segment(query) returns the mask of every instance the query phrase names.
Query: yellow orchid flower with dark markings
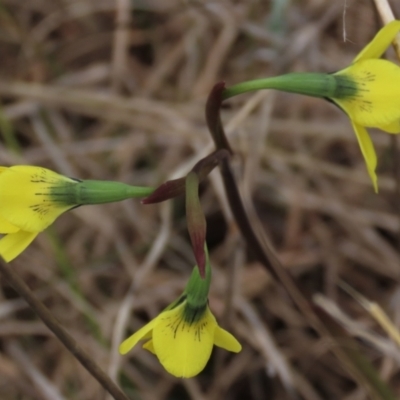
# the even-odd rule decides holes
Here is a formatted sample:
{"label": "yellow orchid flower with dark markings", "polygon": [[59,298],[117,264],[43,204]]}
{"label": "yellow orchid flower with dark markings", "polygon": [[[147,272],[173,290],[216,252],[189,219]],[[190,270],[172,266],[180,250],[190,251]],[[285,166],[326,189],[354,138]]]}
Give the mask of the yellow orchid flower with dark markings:
{"label": "yellow orchid flower with dark markings", "polygon": [[155,318],[132,335],[121,344],[119,350],[121,354],[126,354],[141,340],[146,340],[143,347],[157,356],[160,362],[169,373],[177,377],[190,378],[200,373],[204,368],[211,355],[214,345],[236,353],[241,350],[241,345],[231,334],[219,326],[209,307],[207,298],[211,277],[211,270],[206,252],[206,279],[201,278],[197,266],[193,270],[192,275],[182,296],[168,307]]}
{"label": "yellow orchid flower with dark markings", "polygon": [[73,206],[69,204],[57,201],[57,196],[52,197],[50,193],[52,189],[58,191],[63,187],[76,184],[76,181],[70,179],[43,168],[24,166],[0,167],[0,233],[7,235],[0,240],[0,255],[7,261],[11,261],[27,247],[39,233],[49,226],[58,216]]}
{"label": "yellow orchid flower with dark markings", "polygon": [[0,241],[0,256],[7,261],[11,261],[23,251],[33,241],[37,234],[47,228],[59,216],[66,211],[84,204],[97,204],[118,201],[133,197],[149,195],[154,189],[135,187],[116,182],[81,180],[69,178],[42,167],[28,166],[13,166],[11,167],[0,167],[0,233],[5,235]]}
{"label": "yellow orchid flower with dark markings", "polygon": [[376,192],[378,191],[376,171],[377,157],[371,140],[365,128],[378,128],[389,133],[400,134],[400,67],[396,64],[380,58],[386,50],[400,30],[400,21],[396,20],[383,27],[369,44],[359,53],[350,66],[338,72],[331,74],[305,73],[295,73],[241,83],[228,88],[223,93],[223,99],[227,99],[241,93],[261,89],[275,89],[329,99],[338,105],[349,116],[365,161],[368,172]]}
{"label": "yellow orchid flower with dark markings", "polygon": [[233,352],[239,352],[241,348],[240,344],[230,333],[218,326],[215,318],[207,305],[200,309],[192,308],[183,297],[181,303],[170,310],[164,311],[121,344],[120,349],[120,354],[126,354],[141,340],[147,340],[142,347],[157,356],[160,362],[169,373],[177,377],[188,378],[195,376],[203,370],[210,357],[214,345]]}
{"label": "yellow orchid flower with dark markings", "polygon": [[390,133],[400,133],[400,67],[389,61],[380,58],[394,39],[396,35],[400,30],[400,21],[393,21],[380,30],[374,38],[357,56],[349,67],[333,75],[343,78],[355,85],[356,90],[352,96],[331,99],[336,103],[349,115],[367,166],[368,171],[376,192],[377,190],[377,177],[375,171],[377,164],[377,159],[373,145],[365,127],[374,127]]}

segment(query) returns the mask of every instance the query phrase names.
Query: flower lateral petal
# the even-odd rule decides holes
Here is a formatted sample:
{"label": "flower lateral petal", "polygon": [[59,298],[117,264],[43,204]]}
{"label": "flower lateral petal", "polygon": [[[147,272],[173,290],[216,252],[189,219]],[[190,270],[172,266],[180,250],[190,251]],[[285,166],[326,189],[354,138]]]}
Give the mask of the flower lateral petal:
{"label": "flower lateral petal", "polygon": [[119,354],[123,355],[129,352],[140,340],[145,339],[149,339],[151,331],[154,329],[163,313],[162,313],[141,328],[128,338],[124,341],[123,341],[119,347]]}
{"label": "flower lateral petal", "polygon": [[222,328],[218,326],[217,327],[214,336],[214,344],[219,347],[232,352],[237,353],[241,351],[242,347],[241,345],[235,337],[230,333]]}
{"label": "flower lateral petal", "polygon": [[38,233],[36,232],[27,232],[22,230],[15,233],[8,234],[1,239],[0,240],[0,255],[6,262],[10,262],[26,249],[30,243],[34,240]]}
{"label": "flower lateral petal", "polygon": [[372,40],[356,57],[353,62],[357,62],[363,60],[380,58],[389,46],[394,39],[396,35],[400,30],[400,21],[396,20],[384,26],[375,36]]}
{"label": "flower lateral petal", "polygon": [[365,128],[359,125],[352,121],[353,128],[356,134],[357,139],[363,155],[367,168],[367,170],[372,181],[374,189],[376,193],[378,192],[377,177],[375,170],[377,165],[377,157],[371,140],[368,133]]}
{"label": "flower lateral petal", "polygon": [[191,322],[184,321],[183,308],[185,304],[182,305],[161,314],[159,321],[153,332],[153,339],[154,349],[160,362],[167,371],[176,377],[189,378],[194,376],[201,372],[204,368],[211,355],[214,342],[214,334],[217,324],[214,317],[208,307],[197,321]]}

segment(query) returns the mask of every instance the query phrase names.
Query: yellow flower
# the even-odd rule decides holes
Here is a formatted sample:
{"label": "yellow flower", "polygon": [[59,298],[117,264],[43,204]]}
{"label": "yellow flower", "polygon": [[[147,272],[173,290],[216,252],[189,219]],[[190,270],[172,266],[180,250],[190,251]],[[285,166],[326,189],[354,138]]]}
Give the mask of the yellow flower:
{"label": "yellow flower", "polygon": [[167,371],[176,377],[189,378],[195,376],[203,370],[210,357],[214,345],[236,353],[241,350],[241,345],[230,333],[220,327],[207,305],[197,308],[191,308],[184,295],[176,304],[164,311],[121,344],[119,350],[121,354],[126,354],[141,340],[147,340],[143,347],[157,356],[160,362]]}
{"label": "yellow flower", "polygon": [[284,91],[329,99],[338,105],[350,118],[370,176],[375,190],[377,192],[377,178],[375,170],[377,165],[377,157],[371,140],[365,128],[378,128],[384,131],[395,134],[400,133],[400,66],[380,58],[400,30],[400,21],[396,20],[383,27],[369,44],[359,53],[350,66],[334,74],[312,73],[292,73],[275,77],[264,78],[240,83],[223,90],[222,101],[239,94],[261,89],[276,89]]}
{"label": "yellow flower", "polygon": [[123,200],[129,198],[150,195],[154,189],[143,187],[137,187],[115,182],[72,179],[41,167],[31,166],[13,166],[11,167],[0,167],[0,233],[5,235],[0,241],[0,255],[7,262],[12,260],[22,252],[31,243],[38,233],[47,228],[59,216],[66,211],[81,205],[90,204],[99,204]]}
{"label": "yellow flower", "polygon": [[[353,93],[345,94],[347,88],[343,87],[342,95],[331,99],[340,106],[348,115],[351,120],[354,129],[367,166],[368,171],[374,186],[375,191],[377,191],[377,177],[375,171],[377,163],[377,159],[373,145],[365,127],[374,127],[390,133],[400,133],[400,67],[389,61],[380,58],[400,30],[400,21],[393,21],[380,30],[374,38],[357,56],[349,67],[334,74],[338,79],[338,83],[342,82],[344,86],[348,85],[347,90],[353,89]],[[340,93],[340,86],[337,91]]]}
{"label": "yellow flower", "polygon": [[10,261],[20,254],[33,240],[37,235],[51,224],[62,213],[77,205],[69,202],[62,194],[68,186],[75,185],[78,181],[63,176],[44,168],[29,166],[14,166],[9,168],[0,166],[0,233],[6,235],[0,241],[0,254],[6,261]]}

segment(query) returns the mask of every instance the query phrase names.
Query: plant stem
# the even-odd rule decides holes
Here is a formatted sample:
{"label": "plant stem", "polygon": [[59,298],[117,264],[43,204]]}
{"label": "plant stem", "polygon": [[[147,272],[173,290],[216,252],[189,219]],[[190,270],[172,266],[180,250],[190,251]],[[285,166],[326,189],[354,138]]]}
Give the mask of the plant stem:
{"label": "plant stem", "polygon": [[0,260],[0,270],[9,283],[30,306],[44,323],[55,335],[70,352],[82,365],[115,400],[130,400],[110,378],[103,371],[94,361],[77,343],[73,338],[53,316],[45,306],[34,294],[14,270],[4,260]]}
{"label": "plant stem", "polygon": [[[338,326],[337,322],[321,309],[314,307],[302,293],[290,273],[286,271],[270,246],[259,239],[250,222],[245,209],[233,174],[231,170],[228,158],[224,157],[220,162],[220,167],[225,188],[230,207],[242,235],[249,249],[263,266],[280,282],[298,308],[306,317],[311,325],[322,338],[328,338],[332,339],[337,336],[331,327],[327,326],[329,322],[333,326]],[[387,385],[380,380],[377,371],[365,360],[359,361],[362,356],[361,352],[352,345],[352,340],[346,332],[342,330],[336,343],[341,343],[346,339],[349,344],[348,347],[332,346],[331,350],[347,369],[357,382],[364,386],[374,398],[391,400],[395,398]],[[224,88],[224,84],[216,84],[210,94],[206,108],[207,123],[217,148],[222,150],[225,142],[230,149],[219,114]],[[348,348],[353,351],[349,352]]]}
{"label": "plant stem", "polygon": [[333,75],[322,73],[292,73],[274,77],[263,78],[244,82],[229,87],[224,90],[222,94],[222,100],[226,100],[234,96],[248,92],[265,89],[275,89],[292,93],[302,94],[315,97],[328,98],[335,97],[337,90],[337,80]]}
{"label": "plant stem", "polygon": [[225,189],[230,207],[240,231],[247,245],[251,252],[256,258],[272,275],[277,281],[281,283],[297,306],[309,320],[315,329],[321,333],[323,329],[310,304],[298,288],[293,278],[285,269],[282,265],[272,249],[267,244],[263,244],[258,237],[252,227],[246,212],[228,160],[225,159],[221,161],[221,172]]}
{"label": "plant stem", "polygon": [[[228,157],[221,157],[220,163],[220,167],[224,185],[230,207],[233,215],[238,225],[240,231],[248,247],[257,259],[272,275],[276,279],[281,283],[297,306],[308,318],[310,322],[317,331],[322,332],[324,331],[310,304],[298,288],[292,276],[283,267],[272,248],[267,243],[263,243],[255,232],[251,224],[246,212],[233,174],[231,170]],[[232,153],[220,118],[220,107],[227,89],[224,89],[224,83],[217,83],[212,90],[207,101],[206,108],[206,118],[209,129],[218,151],[224,149]]]}

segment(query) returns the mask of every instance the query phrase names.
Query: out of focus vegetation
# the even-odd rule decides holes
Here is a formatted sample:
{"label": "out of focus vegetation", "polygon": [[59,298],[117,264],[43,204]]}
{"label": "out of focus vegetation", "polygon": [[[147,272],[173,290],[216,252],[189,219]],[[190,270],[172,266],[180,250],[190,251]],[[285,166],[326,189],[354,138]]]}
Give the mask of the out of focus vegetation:
{"label": "out of focus vegetation", "polygon": [[[224,79],[228,84],[288,72],[331,72],[346,67],[382,26],[372,2],[317,0],[222,0],[218,1],[148,0],[4,0],[0,1],[0,159],[2,165],[21,164],[42,165],[72,177],[117,180],[137,185],[153,186],[186,173],[198,159],[213,149],[204,118],[204,101],[214,83]],[[195,379],[180,380],[167,375],[154,356],[139,347],[122,359],[116,351],[121,340],[156,315],[181,292],[195,262],[186,229],[183,200],[144,206],[135,200],[74,210],[60,218],[11,264],[58,319],[132,399],[256,400],[286,400],[294,393],[304,400],[369,400],[369,393],[330,350],[343,344],[318,337],[307,318],[297,310],[279,283],[273,281],[245,247],[228,208],[218,170],[202,187],[201,198],[208,224],[208,240],[214,272],[210,304],[221,325],[234,333],[244,347],[237,356],[215,350],[206,370]],[[395,139],[380,131],[371,134],[379,157],[379,196],[374,193],[348,117],[331,103],[306,97],[267,91],[232,99],[222,113],[235,155],[235,172],[253,225],[264,229],[285,268],[294,276],[298,286],[309,298],[320,292],[327,307],[338,307],[335,319],[358,343],[363,356],[374,366],[383,383],[400,397],[400,351],[366,311],[338,287],[341,280],[383,307],[395,325],[400,324],[400,213],[400,197],[395,172],[399,158]],[[96,400],[104,398],[104,391],[73,358],[2,278],[0,282],[0,398],[6,400],[61,399]],[[400,17],[400,3],[392,1],[394,14]]]}

